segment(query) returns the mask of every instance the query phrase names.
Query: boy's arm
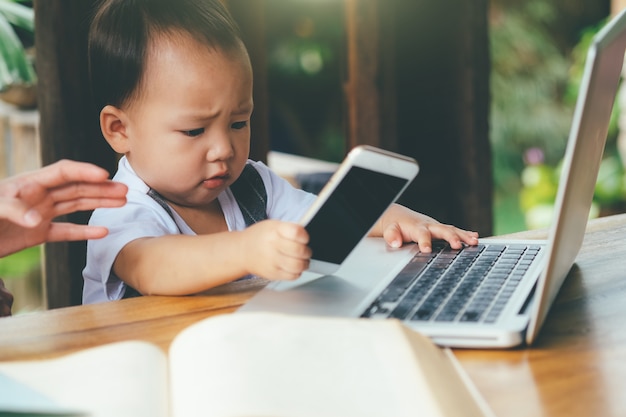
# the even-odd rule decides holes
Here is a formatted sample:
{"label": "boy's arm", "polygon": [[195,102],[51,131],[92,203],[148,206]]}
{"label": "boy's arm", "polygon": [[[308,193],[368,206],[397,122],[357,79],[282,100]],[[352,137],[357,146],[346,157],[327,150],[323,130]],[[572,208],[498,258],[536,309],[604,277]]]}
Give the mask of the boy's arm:
{"label": "boy's arm", "polygon": [[432,240],[433,238],[446,240],[452,248],[460,248],[463,243],[475,246],[478,242],[478,232],[463,230],[451,225],[443,224],[432,218],[423,214],[414,211],[398,204],[393,204],[383,215],[370,232],[370,236],[384,237],[387,243],[392,247],[399,247],[405,242],[417,242],[421,252],[430,252],[432,249]]}
{"label": "boy's arm", "polygon": [[307,246],[308,235],[303,227],[293,223],[268,220],[258,223],[242,231],[228,232],[194,236],[186,235],[169,235],[136,239],[124,246],[118,255],[113,266],[115,274],[142,294],[165,295],[183,295],[196,293],[234,280],[249,274],[254,274],[269,279],[295,279],[309,266],[310,250]]}

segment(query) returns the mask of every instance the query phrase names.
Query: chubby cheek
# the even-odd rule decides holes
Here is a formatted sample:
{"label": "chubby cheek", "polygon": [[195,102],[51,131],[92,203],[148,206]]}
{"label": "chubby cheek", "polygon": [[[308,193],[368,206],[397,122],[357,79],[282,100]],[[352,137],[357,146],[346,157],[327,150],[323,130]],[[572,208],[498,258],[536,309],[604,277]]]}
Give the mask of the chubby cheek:
{"label": "chubby cheek", "polygon": [[230,161],[229,166],[229,170],[231,173],[231,175],[238,177],[243,170],[249,158],[249,146],[245,147],[241,147],[236,150],[235,157]]}
{"label": "chubby cheek", "polygon": [[165,152],[151,155],[147,155],[137,162],[137,168],[131,159],[131,163],[139,176],[151,187],[158,191],[167,192],[183,191],[193,185],[197,185],[198,179],[201,175],[201,164],[192,159],[175,152]]}
{"label": "chubby cheek", "polygon": [[243,137],[239,140],[233,141],[233,147],[235,151],[235,155],[236,163],[240,164],[244,166],[249,157],[250,149],[250,138],[249,133]]}
{"label": "chubby cheek", "polygon": [[158,168],[159,172],[158,174],[161,180],[167,188],[174,190],[178,190],[182,191],[191,187],[195,187],[202,179],[204,171],[203,168],[204,164],[201,160],[190,158],[186,158],[178,156],[172,156],[169,161]]}

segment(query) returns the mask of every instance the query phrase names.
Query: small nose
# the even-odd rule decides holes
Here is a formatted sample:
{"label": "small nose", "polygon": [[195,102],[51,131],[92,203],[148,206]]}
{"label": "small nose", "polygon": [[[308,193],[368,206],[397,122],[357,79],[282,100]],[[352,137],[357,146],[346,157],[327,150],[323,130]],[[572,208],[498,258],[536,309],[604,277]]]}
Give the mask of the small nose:
{"label": "small nose", "polygon": [[207,153],[207,161],[213,161],[226,160],[234,156],[234,151],[231,139],[228,133],[222,132],[210,138],[209,147]]}

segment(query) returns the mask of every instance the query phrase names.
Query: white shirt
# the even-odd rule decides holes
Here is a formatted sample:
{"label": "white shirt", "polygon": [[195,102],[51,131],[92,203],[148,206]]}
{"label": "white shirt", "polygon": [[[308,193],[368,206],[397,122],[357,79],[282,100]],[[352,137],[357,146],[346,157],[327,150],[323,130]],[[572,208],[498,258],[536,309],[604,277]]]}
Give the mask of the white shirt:
{"label": "white shirt", "polygon": [[[84,283],[82,303],[86,304],[121,299],[127,286],[112,271],[113,262],[123,247],[133,240],[144,237],[153,237],[174,234],[196,235],[193,231],[175,211],[171,210],[174,219],[151,197],[147,194],[150,188],[135,173],[126,158],[122,156],[118,165],[118,170],[113,179],[126,184],[129,188],[126,205],[118,208],[100,208],[95,210],[88,224],[108,227],[109,233],[105,238],[88,241],[86,266],[83,272]],[[297,222],[313,202],[316,196],[296,188],[270,170],[264,163],[248,160],[259,173],[263,181],[267,195],[267,218]],[[229,188],[217,196],[229,230],[243,230],[246,226],[242,213],[232,193]]]}

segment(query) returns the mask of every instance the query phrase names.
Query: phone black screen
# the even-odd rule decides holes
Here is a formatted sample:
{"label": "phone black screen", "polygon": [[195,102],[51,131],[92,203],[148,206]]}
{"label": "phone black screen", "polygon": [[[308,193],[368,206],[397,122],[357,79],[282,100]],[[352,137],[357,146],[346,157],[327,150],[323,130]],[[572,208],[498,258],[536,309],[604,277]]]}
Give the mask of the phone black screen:
{"label": "phone black screen", "polygon": [[343,261],[379,218],[408,181],[406,179],[358,167],[352,167],[325,203],[305,227],[310,237],[309,245],[313,252],[313,259],[339,264]]}

